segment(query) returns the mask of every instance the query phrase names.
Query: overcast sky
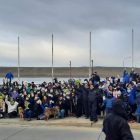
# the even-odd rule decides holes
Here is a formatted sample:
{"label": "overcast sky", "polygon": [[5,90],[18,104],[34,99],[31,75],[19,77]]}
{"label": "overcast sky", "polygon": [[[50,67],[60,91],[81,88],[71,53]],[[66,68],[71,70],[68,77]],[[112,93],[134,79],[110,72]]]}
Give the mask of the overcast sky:
{"label": "overcast sky", "polygon": [[131,56],[131,38],[132,27],[134,30],[134,52],[135,66],[140,66],[140,38],[140,0],[0,0],[0,63],[1,66],[17,66],[17,36],[20,35],[20,46],[21,62],[21,66],[43,66],[47,67],[51,66],[51,38],[52,32],[54,35],[54,66],[68,66],[71,59],[72,63],[72,66],[89,66],[89,32],[92,31],[92,57],[95,66],[122,66],[124,59],[125,61],[125,65],[131,66],[131,59],[125,59],[127,57]]}

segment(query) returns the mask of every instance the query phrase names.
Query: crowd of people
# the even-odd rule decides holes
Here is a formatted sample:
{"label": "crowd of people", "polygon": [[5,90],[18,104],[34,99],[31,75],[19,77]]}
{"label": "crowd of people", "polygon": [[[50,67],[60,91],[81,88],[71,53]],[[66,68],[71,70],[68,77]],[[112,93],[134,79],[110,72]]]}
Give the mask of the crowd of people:
{"label": "crowd of people", "polygon": [[99,117],[100,116],[105,117],[103,116],[107,115],[112,112],[112,108],[113,102],[117,100],[121,100],[127,113],[128,120],[132,122],[136,121],[140,124],[140,74],[133,72],[129,73],[125,70],[122,78],[109,77],[103,80],[101,80],[99,75],[95,71],[92,75],[90,79],[85,79],[84,81],[71,79],[67,81],[59,81],[55,78],[53,82],[44,82],[40,84],[36,84],[33,82],[29,83],[24,81],[21,85],[16,81],[4,79],[2,84],[0,88],[0,118],[13,118],[17,117],[21,114],[23,114],[23,118],[29,120],[33,118],[38,119],[44,119],[45,115],[44,113],[47,108],[53,108],[57,106],[59,109],[58,117],[61,118],[65,117],[72,116],[79,118],[79,117],[83,116],[93,122],[97,122]]}

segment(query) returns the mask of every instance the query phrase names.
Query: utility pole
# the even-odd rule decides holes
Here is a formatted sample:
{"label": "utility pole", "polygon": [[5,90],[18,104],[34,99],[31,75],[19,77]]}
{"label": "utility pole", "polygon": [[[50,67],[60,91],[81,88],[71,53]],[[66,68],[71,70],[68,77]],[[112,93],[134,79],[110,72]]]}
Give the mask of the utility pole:
{"label": "utility pole", "polygon": [[54,74],[53,63],[53,33],[52,35],[52,83],[53,81]]}
{"label": "utility pole", "polygon": [[70,70],[70,80],[71,78],[71,61],[69,62]]}
{"label": "utility pole", "polygon": [[20,39],[18,35],[18,80],[20,83],[20,48],[19,41]]}
{"label": "utility pole", "polygon": [[91,31],[90,33],[90,44],[89,48],[90,46],[89,51],[89,79],[91,76]]}
{"label": "utility pole", "polygon": [[93,59],[91,60],[92,66],[92,75],[93,73]]}
{"label": "utility pole", "polygon": [[132,70],[134,70],[134,32],[132,28]]}

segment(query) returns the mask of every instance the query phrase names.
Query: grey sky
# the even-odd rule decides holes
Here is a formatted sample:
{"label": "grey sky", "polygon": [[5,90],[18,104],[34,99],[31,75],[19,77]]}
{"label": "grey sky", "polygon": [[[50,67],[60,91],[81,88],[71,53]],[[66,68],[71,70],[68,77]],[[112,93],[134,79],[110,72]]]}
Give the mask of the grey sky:
{"label": "grey sky", "polygon": [[[0,57],[2,66],[17,66],[17,36],[20,35],[21,59],[21,66],[51,66],[51,34],[54,33],[54,55],[55,53],[54,62],[55,66],[68,66],[69,60],[71,60],[73,66],[87,66],[89,58],[89,32],[92,31],[92,56],[94,60],[94,64],[100,66],[122,66],[122,62],[125,57],[131,56],[131,31],[133,27],[135,36],[134,47],[135,45],[135,65],[140,67],[140,62],[137,61],[140,59],[139,53],[140,51],[139,43],[140,45],[139,35],[140,37],[140,19],[140,0],[0,0],[0,32],[1,30],[0,39]],[[131,59],[125,61],[125,65],[131,66]]]}

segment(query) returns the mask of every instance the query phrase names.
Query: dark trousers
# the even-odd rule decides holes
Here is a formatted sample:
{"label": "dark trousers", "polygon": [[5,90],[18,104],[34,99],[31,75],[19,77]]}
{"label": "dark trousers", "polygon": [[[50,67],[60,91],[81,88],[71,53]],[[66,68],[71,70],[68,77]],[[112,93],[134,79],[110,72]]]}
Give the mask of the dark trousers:
{"label": "dark trousers", "polygon": [[5,113],[1,111],[0,112],[0,118],[5,118]]}
{"label": "dark trousers", "polygon": [[8,113],[8,117],[10,118],[14,118],[17,117],[17,112],[15,111]]}
{"label": "dark trousers", "polygon": [[90,121],[97,121],[97,102],[95,101],[89,101],[89,111],[90,117]]}
{"label": "dark trousers", "polygon": [[83,105],[84,109],[85,117],[89,117],[89,109],[88,100],[84,99],[86,100],[83,100]]}
{"label": "dark trousers", "polygon": [[130,120],[133,119],[131,120],[136,120],[136,117],[132,114],[135,113],[137,106],[136,104],[132,104],[134,105],[129,105],[131,106],[130,119]]}
{"label": "dark trousers", "polygon": [[112,108],[106,108],[106,115],[110,114],[111,112],[112,114]]}
{"label": "dark trousers", "polygon": [[24,117],[27,118],[31,119],[33,113],[32,112],[30,109],[26,109],[24,113]]}
{"label": "dark trousers", "polygon": [[76,112],[76,116],[79,117],[83,116],[82,115],[82,101],[81,100],[77,100]]}

